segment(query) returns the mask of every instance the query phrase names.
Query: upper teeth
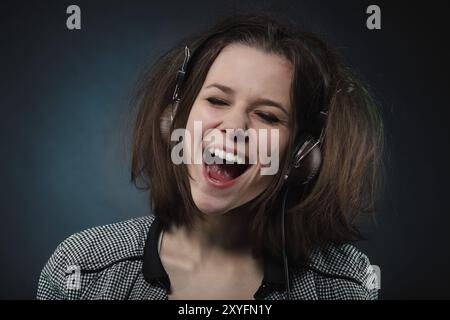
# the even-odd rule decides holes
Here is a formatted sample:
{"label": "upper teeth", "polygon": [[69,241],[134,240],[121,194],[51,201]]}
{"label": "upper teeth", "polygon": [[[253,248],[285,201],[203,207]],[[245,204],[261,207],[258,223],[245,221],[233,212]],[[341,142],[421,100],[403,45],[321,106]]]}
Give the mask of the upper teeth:
{"label": "upper teeth", "polygon": [[226,162],[231,162],[241,164],[245,164],[245,158],[241,157],[242,156],[232,154],[221,149],[216,148],[212,148],[208,150],[210,151],[209,152],[222,159],[228,161]]}

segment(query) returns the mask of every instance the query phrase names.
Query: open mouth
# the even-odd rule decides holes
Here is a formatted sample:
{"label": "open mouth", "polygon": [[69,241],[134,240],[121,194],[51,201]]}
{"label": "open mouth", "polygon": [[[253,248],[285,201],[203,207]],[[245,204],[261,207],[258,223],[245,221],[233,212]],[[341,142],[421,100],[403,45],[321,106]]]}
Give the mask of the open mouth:
{"label": "open mouth", "polygon": [[234,181],[248,170],[251,165],[246,161],[245,157],[244,157],[227,152],[224,150],[216,148],[208,148],[207,151],[211,161],[205,162],[204,166],[205,170],[205,174],[209,180],[216,184],[227,186],[231,185]]}

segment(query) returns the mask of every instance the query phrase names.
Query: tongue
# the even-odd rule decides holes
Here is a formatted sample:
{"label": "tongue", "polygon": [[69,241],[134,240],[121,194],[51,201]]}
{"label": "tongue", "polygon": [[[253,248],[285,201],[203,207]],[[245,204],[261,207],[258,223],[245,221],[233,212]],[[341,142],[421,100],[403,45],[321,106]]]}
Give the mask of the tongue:
{"label": "tongue", "polygon": [[221,182],[225,182],[230,181],[234,179],[239,176],[242,172],[238,165],[228,164],[212,164],[208,166],[209,168],[209,174],[212,178]]}

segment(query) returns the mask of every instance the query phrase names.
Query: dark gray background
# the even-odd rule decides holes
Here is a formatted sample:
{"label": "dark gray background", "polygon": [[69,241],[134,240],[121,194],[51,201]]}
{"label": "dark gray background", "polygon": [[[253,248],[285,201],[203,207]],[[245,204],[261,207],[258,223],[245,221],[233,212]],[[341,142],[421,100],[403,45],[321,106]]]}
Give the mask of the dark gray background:
{"label": "dark gray background", "polygon": [[[57,244],[71,234],[83,229],[148,214],[146,195],[129,184],[129,161],[127,141],[130,119],[128,103],[131,90],[141,67],[166,50],[180,38],[203,29],[225,14],[256,7],[268,8],[282,16],[297,20],[335,45],[351,66],[363,76],[382,106],[387,133],[387,181],[376,224],[365,229],[368,239],[358,244],[381,269],[381,298],[450,298],[450,264],[447,235],[450,222],[448,200],[449,155],[447,139],[449,135],[447,96],[449,92],[447,30],[442,2],[429,1],[419,6],[409,1],[229,1],[160,1],[60,1],[1,1],[0,6],[1,51],[0,56],[0,143],[1,147],[0,224],[0,298],[34,298],[39,272]],[[382,10],[382,31],[368,31],[365,26],[367,5],[379,4]],[[66,7],[74,2],[82,9],[82,31],[66,30]]]}

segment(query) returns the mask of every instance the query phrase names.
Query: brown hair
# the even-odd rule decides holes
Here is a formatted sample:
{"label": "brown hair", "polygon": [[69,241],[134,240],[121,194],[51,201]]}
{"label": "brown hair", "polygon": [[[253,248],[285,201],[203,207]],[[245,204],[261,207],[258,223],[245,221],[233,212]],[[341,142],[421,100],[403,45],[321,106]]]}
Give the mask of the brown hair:
{"label": "brown hair", "polygon": [[[332,243],[342,243],[359,238],[359,233],[355,225],[355,219],[360,213],[373,211],[377,192],[381,181],[381,157],[383,142],[383,129],[380,113],[368,92],[358,79],[340,60],[337,54],[314,34],[300,30],[298,26],[280,23],[267,14],[245,14],[226,18],[204,33],[184,40],[161,57],[144,74],[139,84],[134,103],[137,107],[137,116],[133,136],[131,179],[137,185],[140,180],[149,191],[152,210],[166,227],[172,224],[189,225],[196,213],[200,216],[191,196],[186,165],[173,165],[168,150],[168,138],[161,130],[161,125],[165,125],[175,85],[175,76],[184,59],[184,44],[194,49],[202,45],[189,66],[196,72],[188,72],[181,92],[182,98],[170,129],[185,128],[191,108],[202,86],[210,67],[222,49],[232,43],[240,43],[283,56],[292,63],[294,70],[291,92],[291,103],[294,107],[293,128],[287,155],[292,153],[295,137],[304,130],[309,130],[311,122],[320,109],[320,101],[327,104],[329,109],[322,148],[323,163],[318,176],[302,190],[297,190],[289,203],[286,225],[288,259],[294,263],[303,263],[312,249]],[[269,187],[248,205],[250,210],[255,210],[251,231],[255,255],[268,254],[276,258],[281,257],[280,194],[284,183],[283,176],[288,168],[290,157],[284,156],[278,173]]]}

